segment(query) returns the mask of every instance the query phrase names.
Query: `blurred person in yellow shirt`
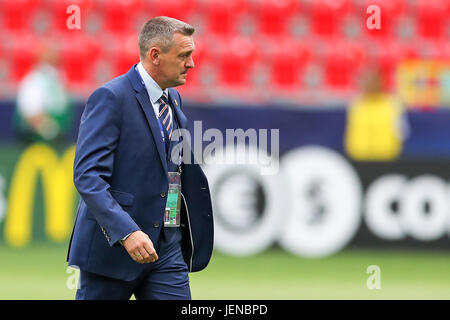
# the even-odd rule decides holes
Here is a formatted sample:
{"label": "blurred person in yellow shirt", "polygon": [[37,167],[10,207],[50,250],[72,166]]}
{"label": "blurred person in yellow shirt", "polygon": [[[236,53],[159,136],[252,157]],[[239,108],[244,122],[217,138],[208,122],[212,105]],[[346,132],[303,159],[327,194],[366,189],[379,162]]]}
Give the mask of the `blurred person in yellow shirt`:
{"label": "blurred person in yellow shirt", "polygon": [[344,145],[346,151],[349,157],[358,161],[387,161],[396,159],[402,153],[403,142],[407,136],[408,126],[400,100],[395,96],[385,92],[382,88],[380,73],[375,70],[371,70],[367,75],[364,82],[363,91],[362,95],[353,101],[350,106],[347,113],[347,122]]}

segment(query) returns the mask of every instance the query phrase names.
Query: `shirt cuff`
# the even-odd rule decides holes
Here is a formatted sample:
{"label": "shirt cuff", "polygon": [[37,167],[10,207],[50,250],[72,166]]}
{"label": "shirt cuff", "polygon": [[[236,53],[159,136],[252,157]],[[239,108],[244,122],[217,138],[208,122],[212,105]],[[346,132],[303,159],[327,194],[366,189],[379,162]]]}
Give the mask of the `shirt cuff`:
{"label": "shirt cuff", "polygon": [[123,241],[124,241],[132,234],[130,233],[128,234],[120,240],[119,241],[121,245],[123,245]]}

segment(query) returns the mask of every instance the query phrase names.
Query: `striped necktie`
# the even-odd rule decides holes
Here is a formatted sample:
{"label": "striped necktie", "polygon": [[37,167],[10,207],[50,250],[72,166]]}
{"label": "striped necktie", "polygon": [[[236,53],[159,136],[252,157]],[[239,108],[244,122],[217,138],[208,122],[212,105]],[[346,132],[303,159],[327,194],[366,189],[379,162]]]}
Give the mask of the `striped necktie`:
{"label": "striped necktie", "polygon": [[158,116],[164,128],[165,129],[169,139],[170,140],[172,134],[173,128],[172,118],[170,115],[169,108],[170,108],[167,95],[164,91],[163,94],[159,100],[158,100],[160,104],[159,107],[159,116]]}

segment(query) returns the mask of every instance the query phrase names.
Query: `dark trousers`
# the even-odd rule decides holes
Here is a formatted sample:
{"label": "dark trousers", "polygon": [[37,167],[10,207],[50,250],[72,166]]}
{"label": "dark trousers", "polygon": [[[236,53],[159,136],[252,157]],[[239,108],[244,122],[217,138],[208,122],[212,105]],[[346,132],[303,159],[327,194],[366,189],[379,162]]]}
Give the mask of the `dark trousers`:
{"label": "dark trousers", "polygon": [[95,300],[99,299],[112,300],[129,300],[134,293],[136,300],[190,300],[191,296],[189,284],[188,269],[186,264],[183,259],[180,242],[181,238],[181,232],[180,228],[163,228],[161,243],[158,255],[159,259],[154,263],[149,263],[143,273],[135,281],[123,281],[80,270],[79,288],[76,294],[76,300]]}

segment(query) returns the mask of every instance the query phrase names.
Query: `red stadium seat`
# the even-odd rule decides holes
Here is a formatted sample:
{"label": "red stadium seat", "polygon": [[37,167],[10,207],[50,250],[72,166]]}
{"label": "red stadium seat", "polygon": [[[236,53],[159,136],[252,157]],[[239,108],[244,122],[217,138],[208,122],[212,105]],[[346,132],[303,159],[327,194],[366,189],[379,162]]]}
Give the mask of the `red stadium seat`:
{"label": "red stadium seat", "polygon": [[191,14],[196,11],[197,0],[182,0],[184,1],[176,0],[153,0],[148,2],[148,15],[147,20],[154,16],[167,16],[185,21],[189,24],[189,19]]}
{"label": "red stadium seat", "polygon": [[248,2],[245,0],[236,0],[232,1],[207,1],[202,9],[202,13],[204,14],[206,21],[206,31],[221,36],[230,36],[239,32],[239,26],[240,20],[245,12],[248,10]]}
{"label": "red stadium seat", "polygon": [[[450,5],[448,1],[438,0],[419,0],[417,4],[417,30],[419,35],[425,38],[430,39],[437,39],[445,37],[446,27],[450,19]],[[448,36],[447,39],[448,42]]]}
{"label": "red stadium seat", "polygon": [[122,35],[132,32],[136,33],[137,30],[140,26],[139,16],[144,12],[144,0],[102,0],[101,9],[104,13],[103,22],[105,29],[104,31]]}
{"label": "red stadium seat", "polygon": [[49,0],[47,7],[50,12],[52,21],[52,30],[55,31],[55,30],[63,32],[72,32],[67,26],[67,20],[71,14],[66,12],[70,5],[77,5],[80,9],[80,14],[81,28],[85,28],[85,23],[87,15],[93,11],[94,7],[94,0]]}
{"label": "red stadium seat", "polygon": [[277,36],[281,34],[286,34],[289,30],[289,24],[292,18],[299,10],[299,5],[297,0],[263,0],[255,3],[255,11],[258,17],[258,29],[263,34],[271,36]]}
{"label": "red stadium seat", "polygon": [[9,76],[13,83],[18,83],[31,69],[35,65],[37,56],[36,55],[36,50],[39,46],[39,40],[33,37],[27,33],[17,34],[21,41],[14,41],[10,42],[10,46],[5,49],[10,61],[10,65],[11,67]]}
{"label": "red stadium seat", "polygon": [[366,60],[366,54],[364,48],[357,43],[339,40],[339,41],[328,43],[324,56],[323,64],[325,72],[324,78],[325,84],[332,89],[343,90],[351,90],[356,88],[356,77],[361,68],[364,64]]}
{"label": "red stadium seat", "polygon": [[133,64],[138,63],[140,59],[139,56],[139,48],[137,42],[137,35],[129,35],[123,37],[117,38],[116,41],[113,56],[115,60],[114,74],[113,75],[114,77],[125,73],[129,71]]}
{"label": "red stadium seat", "polygon": [[82,85],[92,81],[95,67],[97,62],[101,55],[101,44],[94,38],[86,37],[81,33],[71,34],[71,37],[65,37],[63,43],[62,68],[66,77],[70,84],[75,85]]}
{"label": "red stadium seat", "polygon": [[0,0],[0,10],[3,14],[2,25],[7,31],[12,32],[24,32],[31,29],[33,21],[34,14],[36,13],[36,10],[42,6],[42,0]]}
{"label": "red stadium seat", "polygon": [[338,35],[340,32],[342,22],[347,16],[351,11],[351,5],[350,0],[317,0],[312,2],[311,7],[311,30],[316,34],[320,36],[324,36],[328,37]]}
{"label": "red stadium seat", "polygon": [[[359,14],[364,19],[360,20],[364,27],[365,33],[368,36],[377,39],[383,39],[396,37],[397,33],[397,24],[400,17],[406,13],[406,6],[403,0],[392,0],[388,1],[380,0],[366,0],[365,4]],[[369,14],[366,10],[371,5],[377,5],[380,9],[380,27],[378,30],[377,28],[369,29],[367,26],[367,20],[373,13]]]}
{"label": "red stadium seat", "polygon": [[258,57],[255,44],[251,39],[240,37],[234,37],[223,41],[218,47],[220,51],[217,56],[219,59],[217,63],[219,68],[219,80],[221,85],[230,88],[239,88],[243,89],[249,87],[251,82],[251,75],[252,69]]}
{"label": "red stadium seat", "polygon": [[277,43],[270,43],[266,44],[268,49],[262,60],[269,64],[270,84],[277,90],[285,90],[290,91],[302,85],[301,81],[304,68],[312,59],[312,49],[309,43],[303,39],[300,41],[288,37],[280,38],[275,41]]}

